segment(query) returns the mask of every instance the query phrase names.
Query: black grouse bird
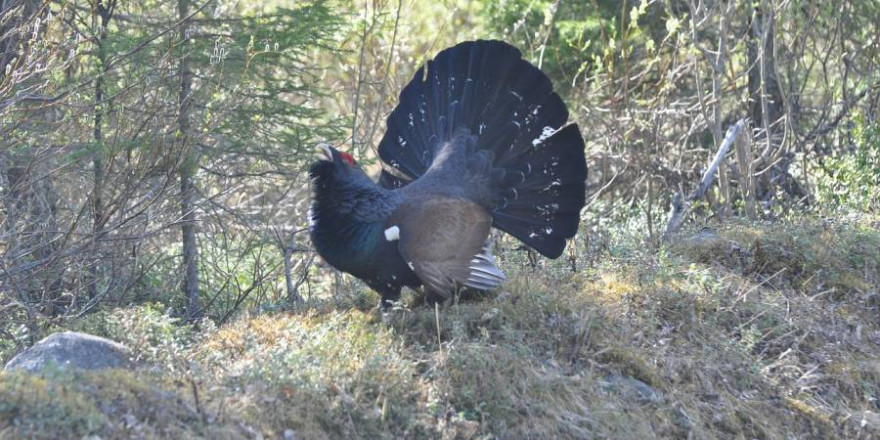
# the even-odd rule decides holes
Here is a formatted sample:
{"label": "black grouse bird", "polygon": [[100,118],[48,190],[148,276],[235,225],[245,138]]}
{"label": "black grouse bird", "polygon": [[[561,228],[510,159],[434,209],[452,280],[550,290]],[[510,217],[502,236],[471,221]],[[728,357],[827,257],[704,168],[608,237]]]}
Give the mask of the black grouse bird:
{"label": "black grouse bird", "polygon": [[583,139],[576,124],[565,125],[569,112],[545,74],[525,60],[516,48],[501,41],[464,42],[441,52],[417,72],[400,94],[398,105],[387,119],[387,129],[377,152],[385,166],[376,185],[348,154],[323,145],[320,159],[309,169],[315,195],[310,211],[310,234],[316,250],[329,264],[360,279],[381,294],[383,308],[399,298],[402,286],[416,288],[424,283],[430,293],[449,299],[458,287],[489,291],[505,280],[486,244],[491,226],[506,232],[550,259],[562,255],[567,239],[577,234],[580,212],[584,205],[587,171]]}

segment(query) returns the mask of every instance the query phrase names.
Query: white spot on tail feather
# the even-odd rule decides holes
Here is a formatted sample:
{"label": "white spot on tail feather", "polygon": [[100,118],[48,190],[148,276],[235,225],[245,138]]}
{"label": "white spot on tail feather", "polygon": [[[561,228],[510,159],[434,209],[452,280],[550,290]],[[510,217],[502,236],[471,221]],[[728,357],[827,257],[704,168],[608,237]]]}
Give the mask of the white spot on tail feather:
{"label": "white spot on tail feather", "polygon": [[398,226],[394,225],[385,230],[384,233],[386,240],[390,242],[398,240],[399,238],[400,231]]}
{"label": "white spot on tail feather", "polygon": [[537,138],[532,141],[533,147],[537,147],[538,146],[547,139],[553,135],[556,131],[555,129],[549,126],[545,126],[542,130],[541,135]]}

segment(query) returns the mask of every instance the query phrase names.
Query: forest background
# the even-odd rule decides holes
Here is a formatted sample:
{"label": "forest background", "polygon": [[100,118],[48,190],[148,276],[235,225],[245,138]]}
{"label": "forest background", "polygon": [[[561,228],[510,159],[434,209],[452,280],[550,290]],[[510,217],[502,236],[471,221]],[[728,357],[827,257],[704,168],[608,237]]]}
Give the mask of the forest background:
{"label": "forest background", "polygon": [[[379,169],[375,150],[398,94],[418,67],[442,49],[462,40],[494,38],[509,42],[549,75],[585,136],[589,165],[588,198],[579,234],[559,261],[545,261],[502,234],[496,237],[504,269],[513,273],[512,295],[534,293],[516,279],[539,271],[552,278],[546,294],[576,296],[597,280],[643,278],[631,270],[672,266],[688,281],[704,275],[738,292],[742,285],[699,270],[734,265],[737,272],[763,291],[773,277],[809,297],[833,288],[863,313],[877,309],[877,254],[880,193],[880,5],[873,1],[812,2],[795,0],[715,1],[416,0],[236,2],[232,1],[4,0],[0,2],[0,362],[55,331],[73,328],[114,335],[133,322],[153,322],[152,330],[191,338],[279,313],[306,321],[355,309],[367,314],[378,298],[359,282],[322,264],[310,247],[307,231],[308,171],[316,144],[325,140],[350,153],[374,175]],[[809,419],[807,433],[836,428],[851,436],[838,401],[799,399],[811,386],[788,393],[791,411]],[[766,338],[781,330],[750,313],[724,330],[766,365]],[[518,438],[513,422],[495,426],[486,417],[503,417],[475,402],[457,404],[468,409],[455,420],[478,422],[478,432]],[[850,391],[865,400],[846,408],[877,413],[877,366],[861,370]],[[424,337],[439,349],[456,340],[454,312],[449,332],[432,313]],[[699,183],[732,126],[740,129],[705,193]],[[563,356],[573,365],[604,349],[584,346],[584,328],[554,350],[588,350]],[[622,355],[601,361],[661,389],[651,373],[636,374]],[[671,415],[649,428],[695,429],[712,420],[681,422]],[[736,416],[734,432],[765,429],[749,410]],[[560,435],[597,435],[603,425],[586,416],[567,426],[589,426]],[[477,324],[494,308],[488,303],[471,305]],[[381,432],[411,432],[413,420],[408,419]],[[861,355],[877,360],[877,340]],[[690,302],[667,298],[675,310]],[[661,314],[649,332],[665,328]],[[344,432],[359,423],[340,422]],[[779,244],[768,252],[761,243]]]}

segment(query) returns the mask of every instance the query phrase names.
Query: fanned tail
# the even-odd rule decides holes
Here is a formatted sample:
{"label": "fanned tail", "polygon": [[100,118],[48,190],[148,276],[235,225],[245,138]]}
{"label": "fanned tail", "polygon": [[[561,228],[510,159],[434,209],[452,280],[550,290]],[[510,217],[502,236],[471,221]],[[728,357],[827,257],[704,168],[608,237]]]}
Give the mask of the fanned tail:
{"label": "fanned tail", "polygon": [[576,124],[566,125],[568,111],[545,74],[522,58],[518,49],[503,42],[482,40],[462,43],[441,52],[418,71],[401,93],[400,102],[387,120],[387,130],[379,146],[379,155],[383,162],[394,169],[394,173],[383,170],[379,183],[386,188],[398,188],[419,177],[429,168],[440,147],[460,128],[466,128],[477,137],[475,152],[486,150],[492,153],[491,181],[493,226],[514,236],[543,255],[556,259],[563,251],[566,239],[573,237],[577,231],[580,213],[585,201],[585,184],[587,173],[583,139]]}

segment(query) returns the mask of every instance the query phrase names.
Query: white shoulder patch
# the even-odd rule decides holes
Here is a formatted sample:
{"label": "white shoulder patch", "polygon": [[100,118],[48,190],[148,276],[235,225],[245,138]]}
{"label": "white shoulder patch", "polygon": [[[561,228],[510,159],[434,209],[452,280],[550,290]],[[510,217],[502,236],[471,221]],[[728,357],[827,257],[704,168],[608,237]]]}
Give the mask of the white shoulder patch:
{"label": "white shoulder patch", "polygon": [[394,225],[386,229],[384,232],[385,237],[387,241],[395,241],[399,239],[399,237],[400,231],[398,226]]}

